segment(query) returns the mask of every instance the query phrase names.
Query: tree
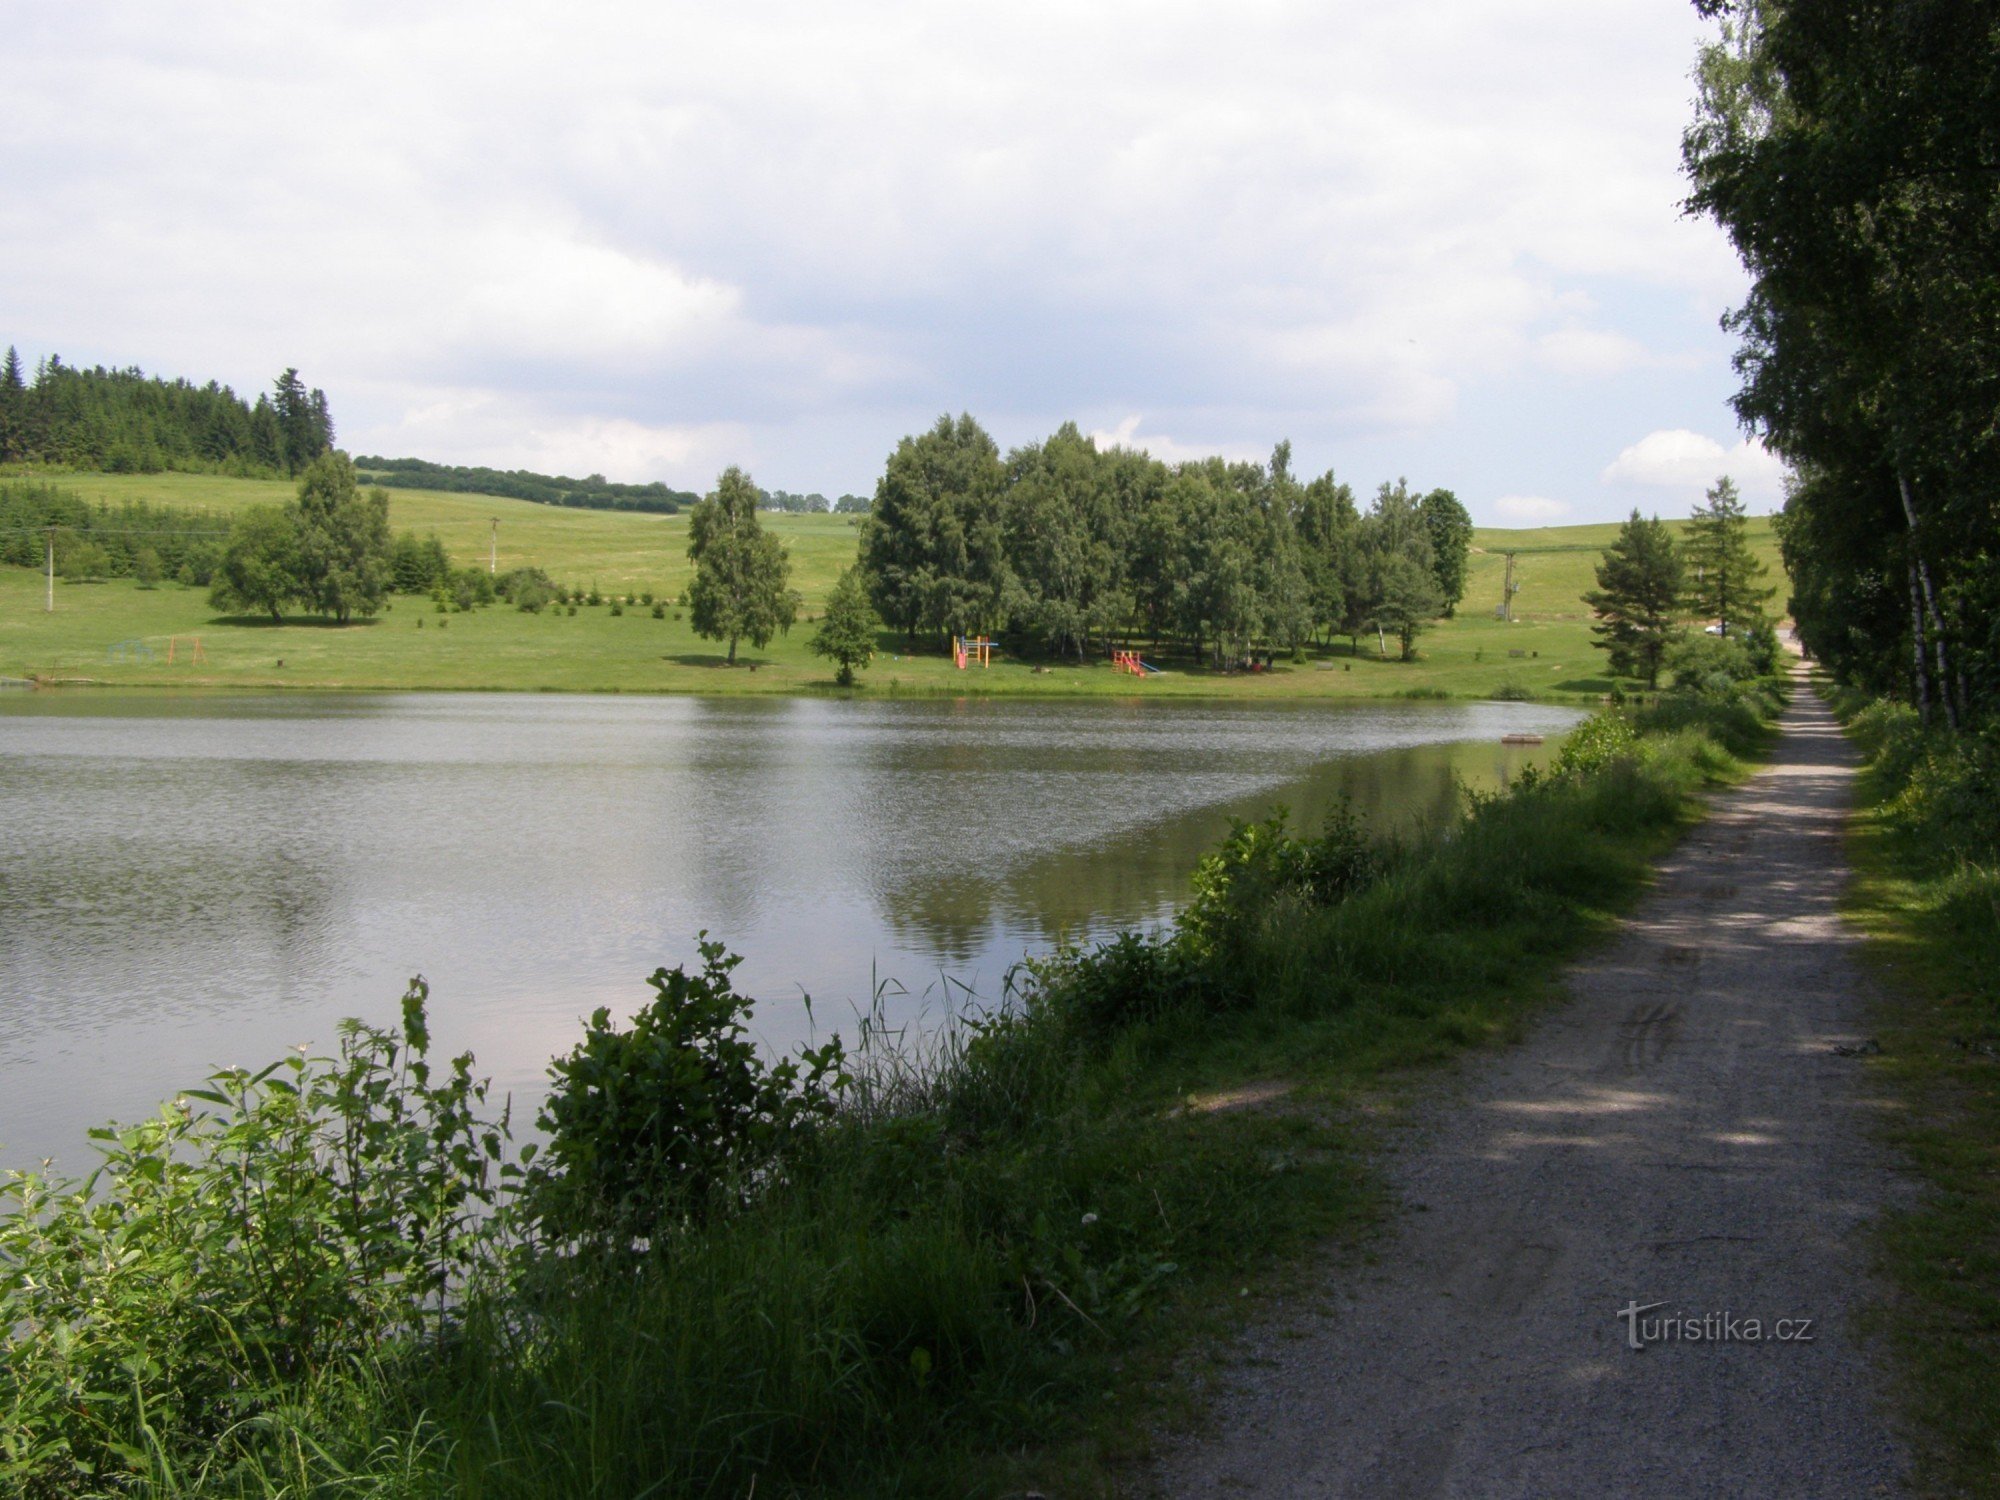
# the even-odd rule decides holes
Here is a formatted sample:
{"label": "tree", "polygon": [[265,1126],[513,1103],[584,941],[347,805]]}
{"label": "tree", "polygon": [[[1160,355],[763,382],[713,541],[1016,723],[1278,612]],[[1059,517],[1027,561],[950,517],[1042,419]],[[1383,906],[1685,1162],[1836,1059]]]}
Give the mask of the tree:
{"label": "tree", "polygon": [[381,605],[391,581],[391,551],[387,492],[378,488],[363,495],[358,491],[354,467],[345,456],[328,450],[307,464],[293,511],[297,526],[296,594],[307,606],[344,624],[355,614],[372,615]]}
{"label": "tree", "polygon": [[968,414],[955,419],[943,415],[928,433],[903,439],[890,457],[863,525],[860,556],[878,612],[912,642],[920,628],[946,635],[998,628],[1007,587],[1005,551],[998,518],[998,501],[1004,477],[997,446]]}
{"label": "tree", "polygon": [[836,682],[842,687],[854,685],[856,669],[864,668],[873,655],[875,638],[880,622],[868,596],[867,585],[859,569],[852,566],[841,573],[829,597],[822,622],[807,645],[812,652],[837,664]]}
{"label": "tree", "polygon": [[1040,636],[1051,652],[1071,651],[1080,661],[1093,644],[1106,638],[1124,607],[1118,596],[1123,548],[1108,482],[1109,468],[1091,440],[1069,421],[1044,443],[1027,445],[1009,456],[1003,505],[1007,576],[1019,590],[1010,594],[1012,616]]}
{"label": "tree", "polygon": [[1444,613],[1446,601],[1437,583],[1437,570],[1430,528],[1416,498],[1400,479],[1393,485],[1382,483],[1361,528],[1360,542],[1364,563],[1357,588],[1349,596],[1352,629],[1371,628],[1379,632],[1396,632],[1403,660],[1412,660],[1416,638],[1429,621]]}
{"label": "tree", "polygon": [[1419,502],[1418,509],[1432,544],[1434,573],[1443,603],[1442,613],[1449,619],[1465,592],[1473,527],[1470,515],[1450,489],[1435,489]]}
{"label": "tree", "polygon": [[274,623],[281,621],[283,608],[297,596],[299,533],[292,507],[254,506],[243,511],[232,524],[225,548],[212,579],[210,602],[217,609],[243,609],[267,613]]}
{"label": "tree", "polygon": [[18,352],[11,344],[6,351],[4,364],[0,364],[0,462],[26,458],[25,425],[23,420],[27,399],[27,394]]}
{"label": "tree", "polygon": [[1329,472],[1307,484],[1300,495],[1295,525],[1306,583],[1308,604],[1314,627],[1324,635],[1337,631],[1345,617],[1348,587],[1361,522],[1351,488]]}
{"label": "tree", "polygon": [[274,384],[272,406],[282,443],[282,461],[290,473],[298,474],[330,447],[331,421],[323,391],[307,391],[296,369],[288,367]]}
{"label": "tree", "polygon": [[716,490],[695,506],[690,516],[688,553],[696,572],[687,589],[691,621],[699,636],[728,641],[728,663],[735,664],[738,639],[747,639],[761,650],[776,632],[788,631],[795,617],[799,597],[788,588],[790,561],[776,538],[763,532],[757,516],[759,490],[741,469],[732,465],[720,476]]}
{"label": "tree", "polygon": [[132,562],[132,575],[141,589],[152,589],[157,587],[163,572],[160,554],[151,545],[142,545],[134,552]]}
{"label": "tree", "polygon": [[1664,654],[1679,634],[1678,612],[1684,593],[1685,570],[1671,533],[1657,517],[1646,521],[1635,508],[1595,570],[1599,588],[1583,596],[1601,622],[1592,627],[1600,646],[1607,651],[1614,674],[1642,676],[1649,688],[1655,688]]}
{"label": "tree", "polygon": [[[1786,566],[1812,573],[1806,612],[1795,615],[1807,648],[1856,682],[1893,680],[1908,665],[1913,694],[1926,716],[1934,699],[1957,725],[2000,696],[2000,636],[1988,624],[2000,610],[2000,579],[1992,539],[2000,530],[2000,429],[1992,422],[2000,347],[1991,268],[2000,262],[2000,63],[1989,0],[1831,0],[1811,5],[1755,0],[1696,0],[1699,12],[1724,19],[1722,37],[1701,55],[1698,115],[1682,141],[1692,206],[1727,229],[1751,277],[1750,295],[1725,325],[1740,335],[1738,413],[1805,478],[1787,505]],[[1886,631],[1885,586],[1901,597],[1901,627]]]}
{"label": "tree", "polygon": [[1691,516],[1682,550],[1685,567],[1692,573],[1687,596],[1688,613],[1717,622],[1726,638],[1734,627],[1739,634],[1765,619],[1764,606],[1776,590],[1759,586],[1769,569],[1748,550],[1746,513],[1732,479],[1722,476],[1706,493],[1705,501]]}

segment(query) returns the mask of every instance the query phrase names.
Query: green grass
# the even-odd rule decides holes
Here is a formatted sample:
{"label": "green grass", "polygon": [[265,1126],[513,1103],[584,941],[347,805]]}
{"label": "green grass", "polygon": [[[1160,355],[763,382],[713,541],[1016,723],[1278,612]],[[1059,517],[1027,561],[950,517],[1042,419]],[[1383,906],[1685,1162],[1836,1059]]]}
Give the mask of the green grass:
{"label": "green grass", "polygon": [[1881,1127],[1926,1186],[1920,1203],[1887,1216],[1879,1232],[1879,1263],[1897,1293],[1883,1320],[1898,1356],[1902,1401],[1919,1440],[1920,1480],[1928,1493],[2000,1494],[2000,873],[1940,859],[1899,822],[1876,770],[1865,771],[1847,845],[1856,875],[1847,893],[1847,913],[1869,937],[1867,950],[1882,980],[1875,1025],[1883,1051],[1867,1065],[1893,1098]]}
{"label": "green grass", "polygon": [[[501,606],[443,618],[427,602],[399,597],[388,614],[343,628],[303,622],[278,625],[217,617],[202,592],[170,584],[144,591],[128,580],[56,585],[56,610],[45,614],[42,578],[31,570],[0,567],[0,676],[37,676],[121,685],[741,693],[833,692],[830,666],[806,650],[810,619],[729,669],[721,645],[697,638],[684,620],[653,620],[644,606],[613,619],[605,608],[527,616]],[[1163,676],[1137,680],[1099,661],[1080,665],[1007,659],[963,672],[929,650],[912,656],[887,632],[860,690],[878,694],[1188,697],[1516,697],[1589,703],[1612,689],[1581,595],[1594,585],[1593,568],[1615,525],[1475,532],[1467,594],[1456,616],[1422,636],[1418,662],[1385,661],[1369,639],[1355,655],[1347,642],[1263,674],[1220,673],[1173,661]],[[562,583],[671,598],[687,583],[686,518],[562,509],[502,498],[397,490],[390,493],[394,528],[437,533],[461,564],[486,560],[491,518],[499,519],[499,567],[538,565]],[[289,483],[182,475],[35,474],[92,500],[144,500],[229,514],[251,504],[283,501],[295,492]],[[851,517],[781,515],[764,518],[791,554],[806,617],[815,616],[858,545]],[[1515,621],[1493,619],[1504,576],[1503,548],[1517,551]],[[167,641],[176,636],[201,636],[205,662],[166,664]],[[1777,573],[1775,540],[1762,520],[1753,522],[1752,543]],[[136,639],[155,653],[113,660],[111,647]]]}

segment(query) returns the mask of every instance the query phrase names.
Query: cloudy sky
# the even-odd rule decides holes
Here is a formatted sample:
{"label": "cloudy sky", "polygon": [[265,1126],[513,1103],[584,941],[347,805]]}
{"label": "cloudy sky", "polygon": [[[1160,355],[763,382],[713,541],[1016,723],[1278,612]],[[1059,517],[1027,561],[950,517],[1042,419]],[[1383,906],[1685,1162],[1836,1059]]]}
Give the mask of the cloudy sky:
{"label": "cloudy sky", "polygon": [[1260,457],[1289,436],[1299,470],[1453,488],[1488,525],[1682,514],[1717,473],[1732,472],[1757,510],[1779,501],[1779,466],[1735,429],[1723,310],[1742,296],[1743,275],[1716,229],[1681,217],[1677,152],[1701,28],[1686,0],[1313,0],[679,4],[351,3],[252,6],[143,2],[8,7],[8,102],[0,133],[0,345],[261,389],[287,364],[326,389],[348,450],[706,487],[732,461],[773,489],[868,492],[895,441],[946,411],[971,410],[1005,448],[1065,421],[1168,459],[1211,452]]}

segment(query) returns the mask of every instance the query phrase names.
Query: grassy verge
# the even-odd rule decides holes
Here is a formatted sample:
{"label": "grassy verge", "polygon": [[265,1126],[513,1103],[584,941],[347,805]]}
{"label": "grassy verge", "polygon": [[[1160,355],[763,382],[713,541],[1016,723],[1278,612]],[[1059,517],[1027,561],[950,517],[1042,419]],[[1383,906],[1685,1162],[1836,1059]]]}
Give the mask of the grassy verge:
{"label": "grassy verge", "polygon": [[[2000,1494],[2000,870],[1944,831],[1921,795],[1924,759],[1940,770],[1961,756],[1912,734],[1908,725],[1884,725],[1885,711],[1851,698],[1839,704],[1874,761],[1863,776],[1848,845],[1854,872],[1846,912],[1867,934],[1884,995],[1876,1019],[1882,1054],[1869,1065],[1893,1092],[1897,1106],[1884,1129],[1925,1185],[1919,1205],[1888,1217],[1881,1230],[1880,1263],[1898,1294],[1885,1320],[1899,1358],[1904,1406],[1916,1433],[1924,1486],[1941,1494]],[[1974,843],[2000,840],[2000,811],[1990,807],[1963,820]]]}
{"label": "grassy verge", "polygon": [[[866,1051],[843,1111],[719,1210],[683,1213],[641,1253],[589,1253],[513,1227],[457,1311],[361,1352],[326,1331],[352,1299],[394,1323],[375,1290],[349,1294],[343,1192],[324,1196],[294,1090],[249,1115],[275,1114],[287,1151],[271,1152],[265,1126],[229,1125],[215,1188],[166,1172],[174,1213],[213,1231],[147,1239],[162,1212],[159,1168],[132,1169],[137,1220],[107,1209],[14,1248],[44,1258],[12,1281],[0,1239],[0,1321],[38,1333],[0,1382],[0,1463],[25,1452],[44,1493],[618,1495],[1116,1493],[1151,1426],[1186,1412],[1188,1357],[1330,1243],[1355,1243],[1380,1217],[1365,1120],[1417,1070],[1515,1032],[1550,998],[1560,966],[1616,920],[1715,784],[1741,775],[1764,735],[1757,704],[1734,698],[1675,702],[1633,720],[1606,715],[1571,737],[1554,771],[1472,804],[1447,836],[1373,847],[1344,824],[1304,837],[1267,824],[1241,830],[1198,872],[1196,900],[1176,930],[1051,959],[1025,976],[1016,1008],[934,1040],[929,1052]],[[407,1176],[409,1191],[357,1219],[402,1266],[436,1238],[405,1233],[407,1205],[451,1200],[461,1162],[445,1148],[466,1096],[415,1095],[450,1129],[412,1132],[396,1091],[353,1069],[325,1090],[331,1137],[379,1152],[353,1191]],[[181,1318],[185,1347],[154,1344],[153,1318],[134,1315],[103,1339],[84,1307],[146,1306],[160,1284],[179,1305],[226,1307],[229,1346]],[[318,1278],[270,1277],[226,1259],[237,1234],[267,1251],[325,1242]],[[216,1229],[216,1213],[278,1214],[294,1193],[309,1208],[296,1222]],[[242,1188],[268,1161],[296,1164],[284,1193]],[[181,1363],[229,1397],[219,1408],[190,1398]],[[598,1073],[597,1108],[634,1081]],[[189,1262],[186,1245],[213,1246],[214,1264]]]}
{"label": "grassy verge", "polygon": [[[436,616],[428,600],[399,596],[390,613],[345,627],[218,617],[201,591],[170,584],[144,590],[128,579],[57,584],[51,613],[39,571],[0,565],[0,674],[127,686],[273,688],[547,690],[745,694],[833,692],[831,669],[805,646],[836,578],[855,558],[859,533],[852,517],[772,514],[763,521],[788,549],[803,604],[801,624],[730,669],[718,644],[695,637],[681,610],[657,621],[641,606],[614,618],[606,607],[523,615],[502,606]],[[1612,690],[1582,597],[1615,525],[1475,532],[1465,602],[1421,638],[1418,661],[1385,660],[1375,640],[1341,641],[1268,673],[1226,673],[1172,660],[1165,675],[1138,680],[1102,662],[1031,661],[1003,655],[990,669],[960,671],[932,646],[916,653],[886,632],[860,691],[877,695],[967,695],[1290,698],[1493,697],[1593,703]],[[399,490],[391,492],[391,526],[439,536],[461,566],[486,561],[498,521],[497,568],[540,567],[562,584],[672,600],[688,583],[686,518],[572,510],[504,498]],[[185,474],[115,475],[37,471],[17,475],[57,485],[94,503],[140,501],[211,513],[220,525],[251,504],[283,502],[296,485]],[[1495,620],[1511,553],[1514,558],[1514,620]],[[1760,557],[1776,564],[1775,538],[1760,519],[1751,536]],[[188,660],[189,636],[201,637],[203,659]]]}

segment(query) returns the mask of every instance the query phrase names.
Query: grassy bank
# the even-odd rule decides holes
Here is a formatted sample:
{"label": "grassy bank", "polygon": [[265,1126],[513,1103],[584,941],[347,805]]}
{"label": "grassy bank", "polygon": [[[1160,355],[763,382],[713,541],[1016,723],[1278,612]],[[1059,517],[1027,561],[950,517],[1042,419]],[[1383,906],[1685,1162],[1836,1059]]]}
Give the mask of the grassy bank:
{"label": "grassy bank", "polygon": [[[170,583],[144,590],[129,579],[55,585],[56,610],[46,613],[43,579],[31,569],[0,567],[0,674],[119,685],[741,693],[832,692],[831,669],[804,645],[834,580],[855,556],[858,535],[851,517],[774,515],[763,522],[788,547],[803,605],[802,624],[731,669],[719,644],[699,639],[671,608],[657,621],[643,605],[613,617],[607,607],[525,614],[499,606],[438,617],[428,600],[400,596],[386,615],[345,626],[218,617],[202,592]],[[914,654],[887,632],[861,690],[878,694],[1318,697],[1501,696],[1590,703],[1611,690],[1582,599],[1614,525],[1476,532],[1466,597],[1457,614],[1422,637],[1418,662],[1385,661],[1375,640],[1340,643],[1264,674],[1223,673],[1171,660],[1168,673],[1141,681],[1103,664],[1000,659],[990,669],[961,671],[932,650]],[[437,534],[462,565],[483,561],[498,518],[498,567],[538,566],[563,583],[672,600],[689,581],[685,518],[571,510],[500,498],[399,490],[390,496],[393,527]],[[287,483],[181,475],[38,474],[92,501],[145,501],[212,513],[220,524],[252,503],[279,503],[295,491]],[[1515,620],[1496,621],[1509,550],[1515,553]],[[1768,521],[1753,522],[1753,546],[1774,567],[1777,554]],[[199,635],[203,660],[190,662],[183,639],[168,662],[169,641]]]}
{"label": "grassy bank", "polygon": [[[0,1231],[0,1324],[17,1330],[0,1378],[0,1461],[29,1493],[894,1495],[1112,1492],[1148,1425],[1184,1409],[1190,1353],[1330,1241],[1355,1243],[1379,1217],[1367,1131],[1413,1070],[1514,1032],[1547,1001],[1560,966],[1629,906],[1710,785],[1740,774],[1774,702],[1769,690],[1673,702],[1636,719],[1604,716],[1571,737],[1555,771],[1468,806],[1458,827],[1411,844],[1373,845],[1344,823],[1303,835],[1271,824],[1243,828],[1197,871],[1195,899],[1176,930],[1056,957],[1023,975],[1014,1009],[908,1050],[867,1047],[784,1081],[732,1051],[727,966],[663,977],[647,1034],[600,1032],[568,1067],[577,1102],[526,1179],[496,1180],[474,1094],[444,1068],[416,1073],[422,1009],[337,1067],[223,1081],[186,1114],[108,1138],[113,1167],[91,1208],[17,1176],[10,1191],[40,1210]],[[662,1136],[651,1123],[685,1106],[690,1125]]]}
{"label": "grassy bank", "polygon": [[2000,775],[1993,736],[1958,742],[1921,732],[1908,708],[1848,696],[1835,701],[1870,760],[1848,844],[1855,871],[1846,910],[1864,929],[1883,983],[1877,1022],[1882,1053],[1868,1063],[1897,1101],[1885,1129],[1927,1188],[1918,1206],[1891,1216],[1881,1230],[1881,1266],[1899,1293],[1886,1321],[1899,1356],[1905,1408],[1914,1420],[1926,1489],[1943,1494],[2000,1494]]}

